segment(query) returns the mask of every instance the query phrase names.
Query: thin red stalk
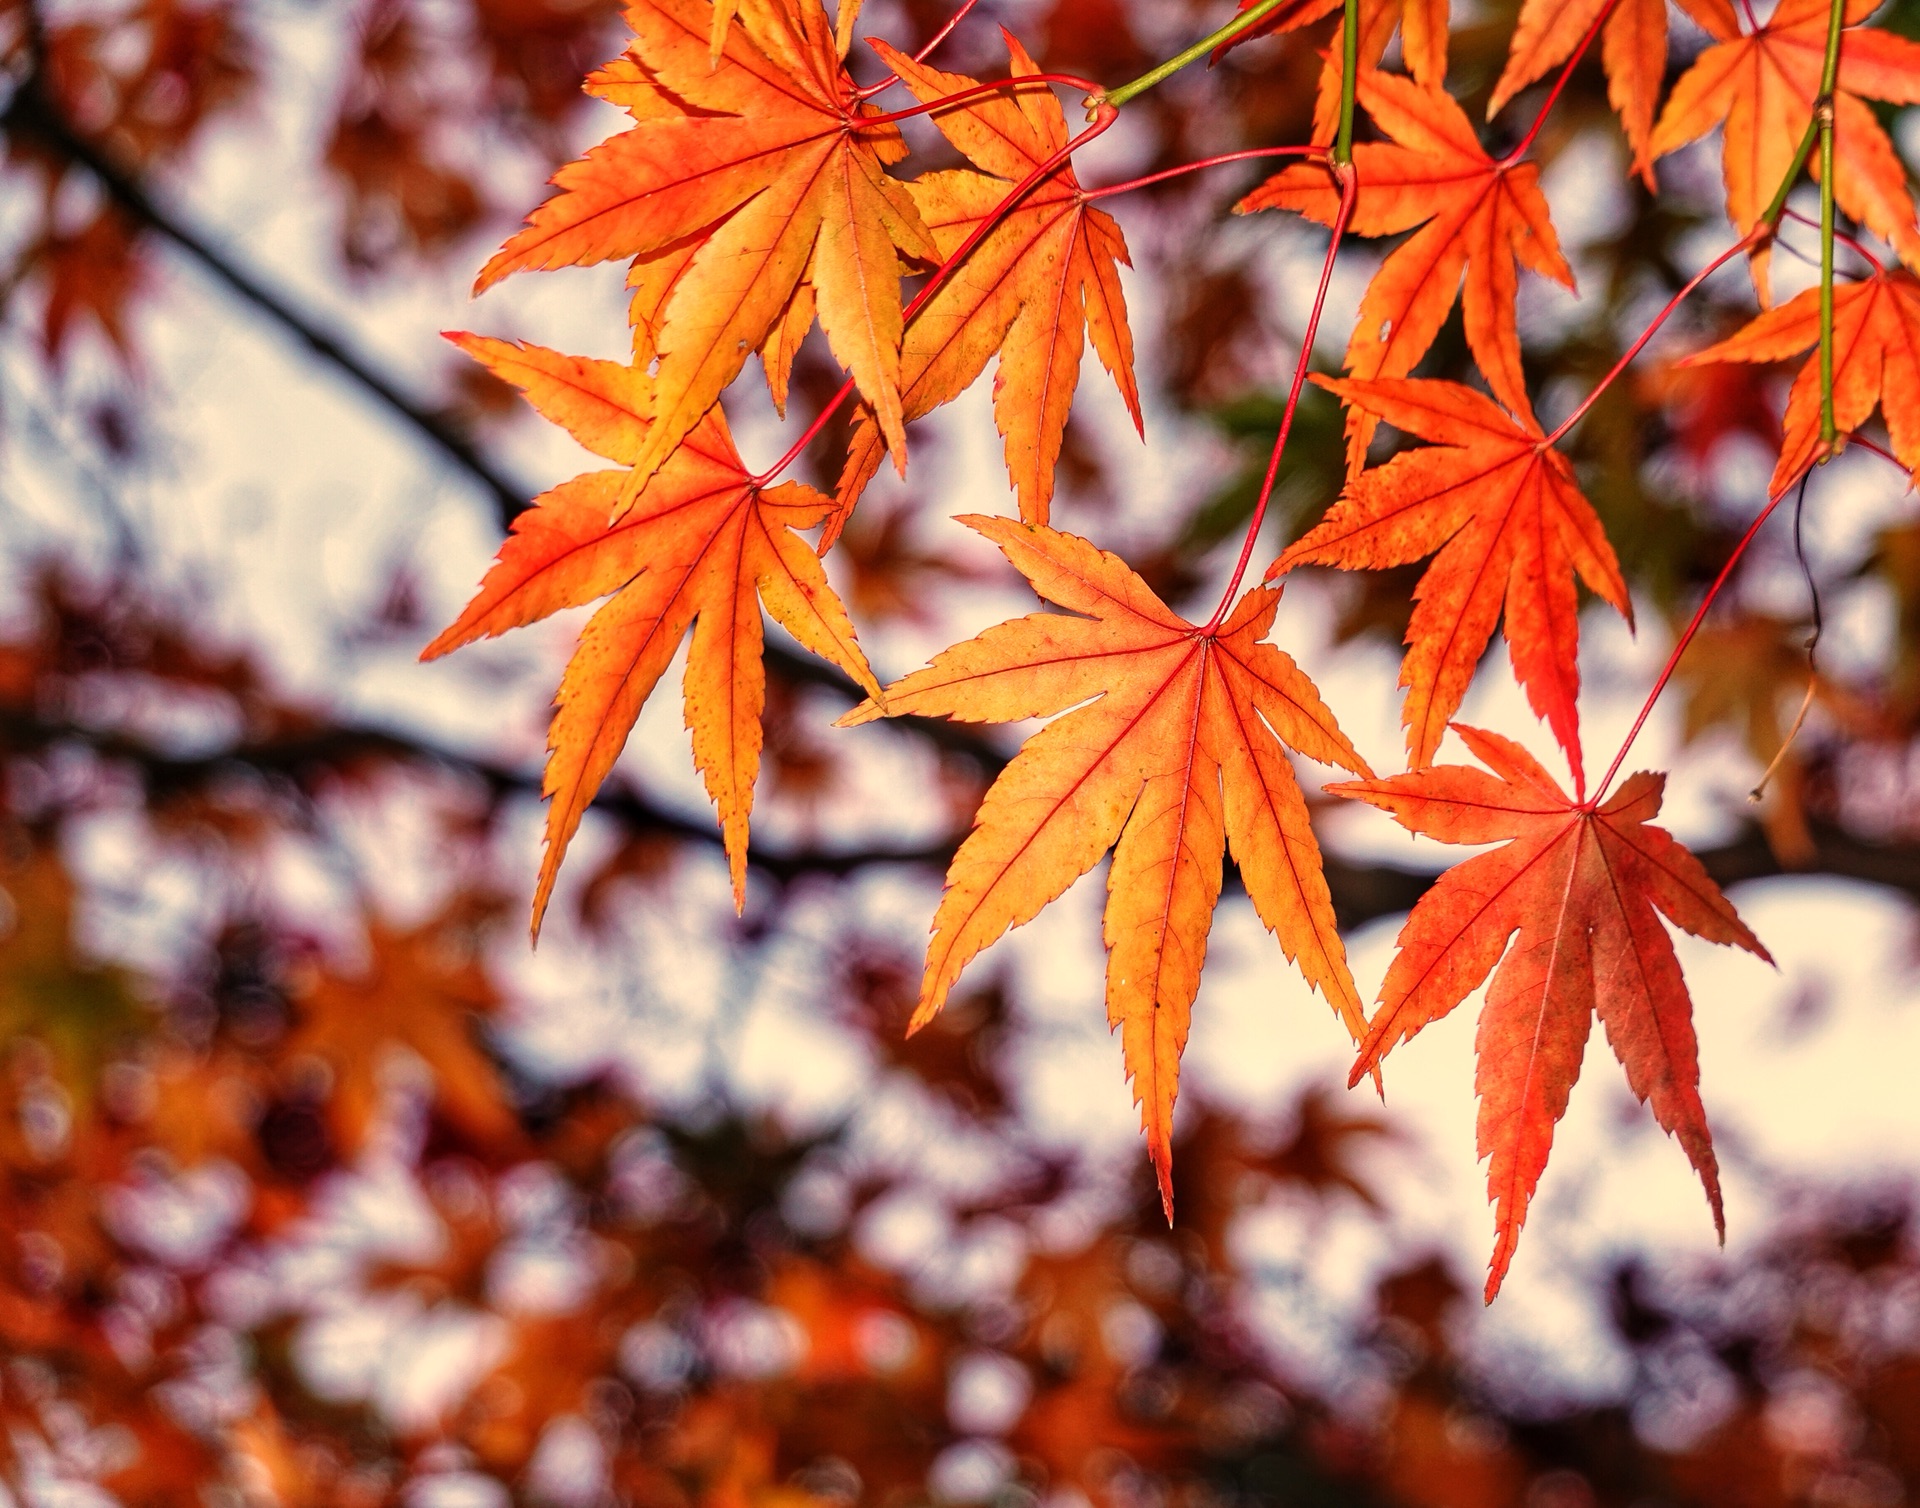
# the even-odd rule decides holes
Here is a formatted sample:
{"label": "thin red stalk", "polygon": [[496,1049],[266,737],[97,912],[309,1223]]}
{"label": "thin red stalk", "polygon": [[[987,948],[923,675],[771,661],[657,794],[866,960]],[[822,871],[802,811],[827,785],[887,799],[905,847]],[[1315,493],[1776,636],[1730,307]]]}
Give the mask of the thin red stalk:
{"label": "thin red stalk", "polygon": [[[1843,231],[1835,230],[1834,239],[1855,252],[1874,268],[1876,275],[1884,275],[1886,269],[1884,264],[1864,245],[1856,238]],[[1783,218],[1788,218],[1817,231],[1821,228],[1818,220],[1790,209],[1783,209]]]}
{"label": "thin red stalk", "polygon": [[1913,472],[1886,448],[1863,436],[1855,434],[1847,437],[1849,443],[1853,444],[1885,460],[1900,470],[1909,480],[1909,491],[1913,488]]}
{"label": "thin red stalk", "polygon": [[1683,656],[1744,552],[1783,499],[1800,481],[1799,473],[1771,496],[1766,506],[1752,522],[1732,551],[1673,648],[1664,667],[1622,743],[1585,806],[1589,811],[1598,807]]}
{"label": "thin red stalk", "polygon": [[[935,270],[901,312],[904,329],[978,245],[1030,191],[1071,157],[1073,152],[1108,129],[1119,114],[1114,107],[1102,105],[1092,123],[1018,182],[990,213]],[[763,486],[790,466],[821,431],[856,388],[850,377],[787,451],[776,463],[752,479],[755,486]]]}
{"label": "thin red stalk", "polygon": [[[924,62],[952,33],[980,2],[980,0],[966,0],[960,7],[922,48],[913,55],[915,62]],[[899,82],[898,75],[890,71],[882,80],[856,91],[857,97],[863,101],[878,95]]]}
{"label": "thin red stalk", "polygon": [[790,447],[773,465],[751,479],[754,486],[763,488],[774,478],[786,470],[821,432],[855,389],[854,379],[849,378]]}
{"label": "thin red stalk", "polygon": [[922,48],[913,55],[916,62],[924,62],[957,28],[980,2],[980,0],[966,0],[959,8]]}
{"label": "thin red stalk", "polygon": [[1339,248],[1357,199],[1358,175],[1352,163],[1329,166],[1341,183],[1341,198],[1313,305],[1302,338],[1301,348],[1280,426],[1235,569],[1210,621],[1200,630],[1203,637],[1214,634],[1237,594],[1245,574],[1277,480],[1280,461],[1297,412]]}
{"label": "thin red stalk", "polygon": [[977,97],[1030,85],[1062,85],[1090,93],[1098,93],[1098,86],[1085,79],[1065,74],[1043,73],[1026,75],[975,85],[965,90],[908,108],[879,115],[859,118],[855,124],[861,128],[890,124],[960,105]]}
{"label": "thin red stalk", "polygon": [[1500,166],[1507,167],[1520,160],[1532,146],[1576,68],[1617,6],[1620,0],[1608,0],[1589,27],[1575,51],[1565,64],[1526,134],[1518,145],[1501,160]]}
{"label": "thin red stalk", "polygon": [[1556,429],[1541,441],[1542,448],[1554,445],[1583,417],[1645,347],[1672,313],[1713,274],[1729,261],[1749,248],[1764,234],[1771,234],[1763,227],[1758,227],[1724,251],[1673,295],[1659,313],[1602,379]]}
{"label": "thin red stalk", "polygon": [[1083,197],[1090,201],[1141,188],[1193,172],[1238,161],[1279,156],[1299,156],[1324,161],[1331,155],[1327,147],[1308,145],[1294,145],[1242,150],[1202,159],[1143,177],[1105,186],[1086,192]]}

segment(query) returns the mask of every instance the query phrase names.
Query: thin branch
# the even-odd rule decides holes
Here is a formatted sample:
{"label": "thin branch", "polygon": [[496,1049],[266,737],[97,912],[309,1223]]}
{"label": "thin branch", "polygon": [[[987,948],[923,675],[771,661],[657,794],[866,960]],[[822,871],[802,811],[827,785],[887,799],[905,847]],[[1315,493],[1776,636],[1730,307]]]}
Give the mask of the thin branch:
{"label": "thin branch", "polygon": [[1334,149],[1334,161],[1343,166],[1351,163],[1359,52],[1359,0],[1344,0],[1343,12],[1341,89],[1337,131]]}
{"label": "thin branch", "polygon": [[1331,155],[1326,147],[1307,144],[1244,149],[1200,159],[1144,176],[1118,182],[1082,192],[1083,201],[1091,202],[1150,186],[1196,172],[1241,161],[1286,156],[1295,156],[1324,161]]}
{"label": "thin branch", "polygon": [[[137,769],[153,798],[201,790],[243,771],[288,783],[305,793],[334,773],[376,759],[428,767],[479,781],[492,792],[539,800],[538,774],[475,758],[396,731],[341,724],[304,736],[242,743],[214,754],[178,757],[131,735],[18,710],[0,710],[0,748],[17,755],[78,746]],[[1750,824],[1726,844],[1697,850],[1696,856],[1720,886],[1791,873],[1819,873],[1884,886],[1920,901],[1920,843],[1872,843],[1825,821],[1812,824],[1812,854],[1792,870],[1780,863],[1759,825]],[[878,866],[946,867],[958,842],[942,841],[917,846],[805,847],[782,850],[754,844],[748,861],[757,873],[781,886],[813,878],[833,879]],[[1438,877],[1435,872],[1351,861],[1326,851],[1323,863],[1338,927],[1343,931],[1410,910]],[[718,851],[722,839],[717,823],[659,806],[634,791],[602,788],[591,808],[633,836],[655,835]],[[1243,888],[1230,858],[1223,878],[1229,890]]]}
{"label": "thin branch", "polygon": [[1772,495],[1736,544],[1673,647],[1662,670],[1622,743],[1586,805],[1589,810],[1598,808],[1679,663],[1744,553],[1786,495],[1801,478],[1804,468]]}
{"label": "thin branch", "polygon": [[1543,449],[1558,443],[1598,401],[1658,332],[1665,322],[1691,294],[1731,259],[1757,245],[1767,234],[1763,226],[1757,227],[1717,256],[1674,294],[1612,367],[1568,416],[1540,442]]}
{"label": "thin branch", "polygon": [[1828,26],[1820,91],[1813,114],[1819,129],[1820,175],[1820,243],[1821,275],[1819,301],[1820,318],[1819,365],[1821,384],[1821,441],[1830,456],[1837,435],[1834,396],[1834,291],[1835,191],[1835,98],[1844,14],[1844,0],[1830,0]]}
{"label": "thin branch", "polygon": [[1356,204],[1359,185],[1358,172],[1351,162],[1338,162],[1328,167],[1341,189],[1341,196],[1311,311],[1302,335],[1301,346],[1276,438],[1234,570],[1211,619],[1200,632],[1210,636],[1220,625],[1240,588],[1278,478],[1280,465],[1298,408],[1341,243]]}
{"label": "thin branch", "polygon": [[287,296],[241,266],[149,193],[135,173],[113,159],[104,148],[72,128],[43,90],[36,75],[30,75],[16,87],[0,120],[0,130],[45,147],[74,165],[85,169],[123,212],[184,251],[220,284],[303,344],[323,362],[345,376],[439,450],[494,497],[503,524],[528,507],[527,493],[502,474],[450,420],[406,394],[399,386]]}
{"label": "thin branch", "polygon": [[1090,97],[1089,106],[1105,104],[1119,107],[1186,67],[1254,27],[1280,6],[1285,0],[1256,0],[1258,1],[1197,42],[1125,85]]}

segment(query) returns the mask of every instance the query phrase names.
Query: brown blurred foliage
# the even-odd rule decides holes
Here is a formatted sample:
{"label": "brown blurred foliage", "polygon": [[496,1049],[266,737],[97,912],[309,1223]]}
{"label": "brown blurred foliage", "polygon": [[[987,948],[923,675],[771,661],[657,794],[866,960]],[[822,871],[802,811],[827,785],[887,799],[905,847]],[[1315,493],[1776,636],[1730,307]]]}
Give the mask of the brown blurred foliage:
{"label": "brown blurred foliage", "polygon": [[[1078,1494],[1091,1502],[1402,1504],[1418,1508],[1896,1503],[1920,1486],[1920,1243],[1903,1192],[1801,1200],[1769,1241],[1691,1270],[1627,1266],[1595,1279],[1634,1383],[1610,1404],[1556,1402],[1485,1366],[1467,1291],[1443,1261],[1414,1251],[1378,1280],[1357,1320],[1328,1314],[1348,1383],[1329,1388],[1275,1355],[1253,1318],[1266,1275],[1240,1258],[1239,1223],[1281,1207],[1311,1227],[1340,1211],[1387,1221],[1378,1159],[1412,1154],[1387,1120],[1317,1088],[1267,1125],[1206,1105],[1187,1121],[1178,1164],[1183,1222],[1168,1232],[1143,1169],[1124,1184],[1029,1141],[1014,1107],[1015,1006],[996,985],[902,1043],[912,974],[880,944],[849,940],[822,988],[876,1055],[874,1092],[909,1093],[992,1150],[993,1177],[950,1211],[949,1249],[1011,1230],[1015,1260],[989,1283],[876,1262],[859,1233],[867,1215],[919,1186],[914,1164],[876,1165],[839,1126],[802,1134],[717,1092],[691,1107],[649,1106],[606,1076],[544,1081],[502,1047],[517,1000],[498,963],[511,911],[489,887],[493,793],[400,753],[315,743],[311,713],[279,702],[245,657],[201,647],[125,591],[88,593],[46,575],[33,617],[0,644],[0,877],[8,928],[0,956],[0,1225],[0,1481],[27,1503],[92,1484],[128,1504],[387,1504],[491,1481],[514,1502],[724,1505],[900,1504]],[[353,906],[327,937],[280,922],[252,877],[275,847],[312,841],[342,803],[421,801],[437,815],[435,868],[452,878],[430,911],[405,923]],[[83,916],[101,903],[71,857],[74,834],[114,809],[141,814],[153,862],[189,861],[211,891],[188,944],[163,973],[90,963]],[[227,758],[171,759],[153,741],[168,715],[228,718]],[[412,1233],[379,1229],[382,1200]]]}
{"label": "brown blurred foliage", "polygon": [[[217,643],[137,576],[7,563],[26,584],[0,650],[0,1502],[345,1505],[450,1502],[760,1508],[965,1501],[1105,1505],[1403,1504],[1413,1508],[1890,1508],[1920,1493],[1920,1257],[1907,1190],[1797,1200],[1769,1239],[1693,1270],[1632,1266],[1593,1277],[1627,1381],[1604,1402],[1546,1397],[1487,1356],[1456,1273],[1421,1249],[1369,1283],[1359,1315],[1321,1315],[1343,1376],[1313,1376],[1271,1350],[1256,1319],[1263,1298],[1316,1303],[1310,1278],[1251,1266],[1237,1235],[1252,1218],[1392,1220],[1379,1160],[1415,1155],[1389,1121],[1334,1092],[1311,1092],[1267,1123],[1201,1104],[1183,1125],[1179,1230],[1166,1230],[1150,1190],[1037,1141],[1020,1116],[1021,1001],[1009,974],[902,1038],[918,965],[885,940],[846,935],[812,981],[821,1013],[862,1045],[876,1094],[897,1093],[991,1170],[943,1211],[949,1266],[888,1266],[861,1232],[925,1192],[913,1163],[878,1160],[847,1125],[801,1131],[732,1094],[721,1070],[694,1101],[650,1103],[613,1070],[543,1077],[509,1046],[528,997],[498,846],[537,783],[282,695],[254,655]],[[193,229],[171,206],[221,132],[267,134],[277,30],[294,10],[339,59],[303,168],[333,190],[325,264],[353,285],[467,257],[577,144],[581,76],[615,44],[604,0],[367,0],[300,9],[246,0],[0,0],[0,319],[43,353],[52,389],[90,339],[137,374],[139,314],[159,258]],[[1297,338],[1300,308],[1245,239],[1192,250],[1236,184],[1211,174],[1155,189],[1127,208],[1156,345],[1164,410],[1217,431],[1219,475],[1157,505],[1133,558],[1170,601],[1199,589],[1246,518],[1280,412],[1272,348]],[[1756,825],[1705,857],[1723,881],[1802,866],[1920,892],[1920,525],[1893,523],[1822,588],[1871,594],[1889,625],[1877,652],[1819,672],[1810,718]],[[1652,363],[1575,431],[1571,453],[1643,600],[1679,618],[1725,559],[1740,522],[1712,489],[1744,445],[1772,443],[1781,373]],[[755,861],[775,909],[875,865],[942,864],[1002,753],[962,729],[919,727],[945,829],[909,850],[838,842],[829,819],[854,781],[813,702],[840,692],[776,654],[768,720],[770,796],[801,837]],[[1686,735],[1772,760],[1807,684],[1807,619],[1763,587],[1799,563],[1762,550],[1680,671]],[[1132,107],[1140,174],[1213,150],[1303,138],[1329,21],[1188,73]],[[1529,331],[1529,370],[1543,394],[1592,382],[1683,275],[1681,245],[1704,225],[1627,187],[1618,226],[1583,254],[1597,313]],[[617,960],[632,915],[665,907],[709,828],[628,789],[602,802],[607,837],[573,897],[583,943]],[[872,499],[835,558],[860,623],[915,625],[982,574],[926,545],[919,501]],[[1045,0],[1018,19],[1049,65],[1122,80],[1215,19],[1215,7]],[[410,915],[388,914],[342,855],[342,827],[406,810],[438,889]],[[109,822],[134,830],[137,862],[185,895],[152,962],[109,964],[148,922],[123,911],[87,837]],[[1339,487],[1338,413],[1310,393],[1276,498],[1277,528],[1302,533]],[[492,485],[433,425],[459,414],[458,445],[512,410],[464,369],[441,395],[387,406]],[[1452,79],[1476,114],[1500,68],[1517,5],[1498,0],[1453,36]],[[1070,508],[1118,502],[1134,459],[1076,416],[1064,473]],[[1340,635],[1397,642],[1413,578],[1381,571],[1342,583]],[[1329,879],[1348,922],[1404,910],[1425,880],[1334,860]],[[1607,118],[1603,79],[1583,67],[1540,146],[1548,161]],[[325,928],[283,898],[289,861],[346,871]],[[110,469],[137,449],[138,383],[93,426]],[[364,633],[418,637],[418,609],[403,573]],[[795,371],[796,421],[819,409],[838,378],[805,349]],[[951,7],[902,0],[898,41],[929,37]],[[1716,285],[1682,324],[1717,333],[1740,306]],[[269,315],[344,372],[296,306],[268,297]],[[1466,357],[1456,321],[1420,370],[1460,378]],[[989,67],[991,30],[953,40],[949,67]],[[751,964],[765,914],[709,943]],[[964,1271],[974,1250],[1007,1253],[988,1279]]]}

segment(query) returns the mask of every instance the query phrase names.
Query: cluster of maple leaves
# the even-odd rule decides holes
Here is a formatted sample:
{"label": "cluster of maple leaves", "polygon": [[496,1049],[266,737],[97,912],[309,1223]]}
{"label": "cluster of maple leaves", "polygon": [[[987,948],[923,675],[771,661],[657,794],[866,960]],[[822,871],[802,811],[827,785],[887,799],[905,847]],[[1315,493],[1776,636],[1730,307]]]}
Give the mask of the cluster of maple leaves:
{"label": "cluster of maple leaves", "polygon": [[[1261,516],[1214,616],[1190,623],[1119,558],[1048,523],[1069,408],[1089,341],[1139,424],[1119,225],[1075,175],[1072,150],[1110,126],[1119,106],[1091,82],[1042,72],[1009,34],[1007,79],[988,85],[871,41],[885,78],[863,89],[847,69],[858,5],[830,19],[817,0],[631,0],[631,46],[586,82],[634,122],[556,175],[557,190],[485,266],[479,289],[519,271],[628,260],[633,358],[617,364],[463,335],[462,346],[612,466],[559,485],[519,520],[477,595],[428,656],[602,598],[559,687],[544,789],[551,802],[533,919],[537,931],[568,844],[657,682],[689,631],[685,716],[742,904],[765,693],[761,610],[867,692],[844,724],[903,714],[998,722],[1050,716],[989,790],[946,876],[913,1026],[932,1019],[971,960],[1110,854],[1106,996],[1170,1219],[1172,1122],[1180,1065],[1228,850],[1263,921],[1359,1044],[1354,1080],[1493,976],[1479,1028],[1479,1136],[1499,1230],[1486,1293],[1499,1289],[1597,1014],[1637,1096],[1682,1144],[1722,1219],[1688,997],[1665,924],[1767,956],[1696,861],[1656,825],[1662,780],[1640,773],[1613,787],[1625,747],[1590,793],[1578,723],[1578,582],[1632,621],[1619,561],[1558,442],[1586,410],[1545,432],[1528,395],[1515,309],[1520,268],[1573,288],[1529,150],[1558,88],[1515,148],[1495,158],[1446,88],[1446,5],[1361,0],[1356,77],[1344,79],[1343,30],[1326,53],[1310,142],[1266,153],[1301,157],[1240,201],[1239,212],[1290,211],[1333,227],[1328,270],[1344,235],[1401,236],[1362,297],[1341,380],[1317,379],[1345,405],[1347,487],[1328,515],[1237,596]],[[1772,200],[1801,170],[1799,146],[1816,109],[1830,6],[1785,0],[1763,25],[1722,0],[1687,0],[1687,14],[1712,40],[1655,114],[1668,48],[1665,0],[1527,0],[1492,112],[1597,39],[1637,172],[1720,125],[1728,210],[1766,302]],[[909,424],[967,389],[997,357],[993,402],[1019,518],[968,518],[1056,609],[1001,624],[882,688],[820,564],[885,457],[906,475]],[[1401,674],[1408,774],[1377,779],[1294,661],[1268,641],[1284,573],[1300,565],[1375,570],[1432,558],[1417,587]],[[1352,981],[1290,751],[1360,777],[1332,788],[1443,842],[1506,845],[1451,869],[1414,910],[1370,1018]],[[1913,260],[1920,238],[1903,168],[1865,99],[1920,102],[1920,46],[1859,25],[1873,5],[1857,0],[1843,16],[1834,120],[1834,196],[1855,222]],[[783,414],[797,348],[817,320],[856,408],[835,494],[779,479],[827,417],[766,472],[750,473],[731,441],[719,400],[755,352]],[[1873,275],[1835,293],[1833,414],[1844,435],[1916,377],[1920,284],[1875,260]],[[1573,794],[1508,738],[1451,722],[1498,624],[1524,694],[1568,759]],[[1775,361],[1821,340],[1815,288],[1692,360]],[[1774,497],[1823,457],[1819,362],[1808,362],[1790,396]],[[1412,375],[1456,303],[1486,392]],[[901,120],[923,114],[971,165],[903,179]],[[1334,5],[1263,5],[1247,35],[1305,26]],[[1920,466],[1911,406],[1885,403],[1894,457]],[[1355,105],[1378,133],[1345,155],[1332,144]],[[1092,124],[1073,136],[1054,85],[1083,89]],[[1450,726],[1486,768],[1433,764]],[[1367,465],[1380,425],[1425,443]],[[886,113],[876,99],[897,83],[919,103]],[[1397,29],[1406,75],[1379,67]]]}

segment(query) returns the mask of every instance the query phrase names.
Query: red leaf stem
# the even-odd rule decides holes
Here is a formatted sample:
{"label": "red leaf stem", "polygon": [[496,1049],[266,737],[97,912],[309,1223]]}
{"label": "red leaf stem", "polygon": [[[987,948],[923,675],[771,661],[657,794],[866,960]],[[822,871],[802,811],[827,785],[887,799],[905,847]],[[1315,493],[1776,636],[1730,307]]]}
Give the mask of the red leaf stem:
{"label": "red leaf stem", "polygon": [[1748,527],[1709,588],[1673,649],[1621,746],[1584,806],[1589,811],[1597,809],[1674,672],[1679,661],[1702,625],[1705,617],[1747,548],[1787,494],[1795,488],[1805,471],[1800,472],[1771,494],[1767,504]]}
{"label": "red leaf stem", "polygon": [[1579,45],[1566,62],[1525,136],[1499,163],[1502,168],[1510,167],[1521,159],[1533,145],[1547,118],[1570,79],[1572,74],[1618,5],[1619,0],[1607,0],[1606,4],[1591,24]]}
{"label": "red leaf stem", "polygon": [[1329,170],[1341,185],[1341,197],[1310,316],[1303,333],[1300,352],[1279,430],[1234,572],[1210,620],[1201,631],[1203,636],[1214,634],[1234,599],[1246,572],[1276,482],[1281,458],[1298,408],[1339,248],[1357,200],[1359,180],[1354,164],[1329,164]]}
{"label": "red leaf stem", "polygon": [[[1105,132],[1118,117],[1117,108],[1103,104],[1097,108],[1095,121],[1020,180],[999,203],[934,272],[903,309],[903,325],[913,319],[973,251],[1029,192],[1068,159],[1075,150]],[[793,463],[852,394],[856,385],[850,377],[778,461],[753,479],[756,486],[764,486]],[[940,101],[936,105],[978,94],[981,90],[968,90]]]}

